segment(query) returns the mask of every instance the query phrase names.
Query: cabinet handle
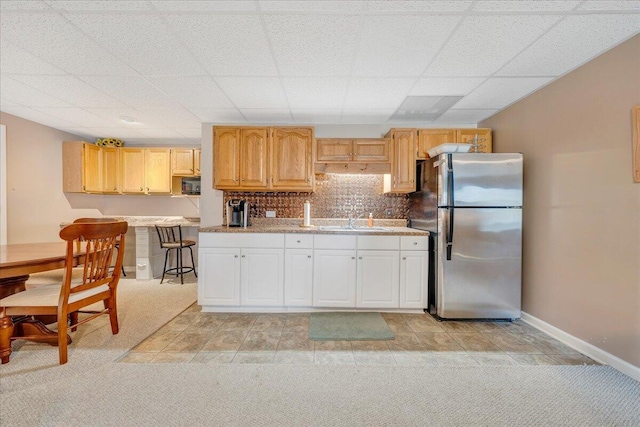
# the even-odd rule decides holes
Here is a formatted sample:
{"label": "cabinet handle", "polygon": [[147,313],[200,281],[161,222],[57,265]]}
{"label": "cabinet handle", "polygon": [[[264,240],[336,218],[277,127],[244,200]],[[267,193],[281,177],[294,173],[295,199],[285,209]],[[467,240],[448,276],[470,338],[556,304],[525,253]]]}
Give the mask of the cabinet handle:
{"label": "cabinet handle", "polygon": [[413,242],[414,245],[417,245],[419,243],[417,242]]}
{"label": "cabinet handle", "polygon": [[140,187],[140,191],[144,191],[143,187]]}
{"label": "cabinet handle", "polygon": [[245,255],[240,256],[243,258],[245,258]]}
{"label": "cabinet handle", "polygon": [[362,260],[362,257],[359,257],[360,260]]}
{"label": "cabinet handle", "polygon": [[355,260],[355,257],[351,257],[352,260]]}
{"label": "cabinet handle", "polygon": [[238,258],[238,255],[234,255],[234,258]]}
{"label": "cabinet handle", "polygon": [[301,241],[299,240],[297,240],[297,243],[301,243]]}
{"label": "cabinet handle", "polygon": [[116,191],[117,189],[117,187],[114,187],[113,190]]}
{"label": "cabinet handle", "polygon": [[406,257],[403,257],[402,260],[406,260]]}
{"label": "cabinet handle", "polygon": [[311,255],[309,255],[306,257],[310,259],[311,257]]}

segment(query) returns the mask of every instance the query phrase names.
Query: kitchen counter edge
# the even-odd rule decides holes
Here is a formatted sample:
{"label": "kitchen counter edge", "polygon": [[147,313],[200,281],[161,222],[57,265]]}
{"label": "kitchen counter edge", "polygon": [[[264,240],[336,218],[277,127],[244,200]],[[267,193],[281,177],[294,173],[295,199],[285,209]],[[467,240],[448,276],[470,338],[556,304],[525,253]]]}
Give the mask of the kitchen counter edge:
{"label": "kitchen counter edge", "polygon": [[295,226],[251,226],[246,228],[240,227],[214,226],[210,227],[200,227],[199,231],[205,233],[282,233],[305,234],[349,235],[390,235],[413,236],[424,236],[429,235],[429,232],[421,230],[405,227],[384,227],[388,230],[369,230],[363,229],[359,231],[345,229],[343,230],[331,230],[321,229],[317,227],[310,227],[310,228]]}

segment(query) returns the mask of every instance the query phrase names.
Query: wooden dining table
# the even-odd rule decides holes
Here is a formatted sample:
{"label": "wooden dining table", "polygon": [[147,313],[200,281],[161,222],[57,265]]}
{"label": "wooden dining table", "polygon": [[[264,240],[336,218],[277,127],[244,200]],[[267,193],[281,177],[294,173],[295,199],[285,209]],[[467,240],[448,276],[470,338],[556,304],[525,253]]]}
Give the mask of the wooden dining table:
{"label": "wooden dining table", "polygon": [[[58,242],[34,243],[0,245],[0,299],[18,292],[24,291],[30,274],[64,268],[66,264],[66,241]],[[30,341],[43,342],[53,345],[57,345],[57,334],[46,327],[44,323],[51,323],[57,320],[30,316],[20,316],[13,319],[14,328],[12,337],[29,337]],[[84,254],[79,245],[75,247],[73,266],[82,265]],[[67,342],[71,342],[70,336]]]}

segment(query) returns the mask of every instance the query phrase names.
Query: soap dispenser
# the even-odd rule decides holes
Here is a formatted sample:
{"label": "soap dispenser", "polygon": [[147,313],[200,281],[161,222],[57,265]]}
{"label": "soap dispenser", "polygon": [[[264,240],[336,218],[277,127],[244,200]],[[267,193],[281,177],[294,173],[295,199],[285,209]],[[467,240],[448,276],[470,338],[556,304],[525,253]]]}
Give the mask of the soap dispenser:
{"label": "soap dispenser", "polygon": [[371,213],[369,213],[368,222],[368,227],[373,227],[373,214]]}

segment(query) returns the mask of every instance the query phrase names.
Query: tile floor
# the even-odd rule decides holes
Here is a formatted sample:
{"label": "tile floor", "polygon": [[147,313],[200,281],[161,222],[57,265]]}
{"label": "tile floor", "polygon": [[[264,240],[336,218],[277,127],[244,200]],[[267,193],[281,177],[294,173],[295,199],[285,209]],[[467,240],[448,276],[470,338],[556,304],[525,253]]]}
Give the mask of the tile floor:
{"label": "tile floor", "polygon": [[598,363],[523,322],[438,322],[427,314],[381,313],[395,335],[395,340],[379,341],[313,341],[308,338],[309,313],[264,314],[260,313],[202,313],[198,305],[194,304],[122,357],[119,362],[136,363],[161,363],[165,362],[214,363],[309,364],[402,365],[556,365],[595,364]]}

